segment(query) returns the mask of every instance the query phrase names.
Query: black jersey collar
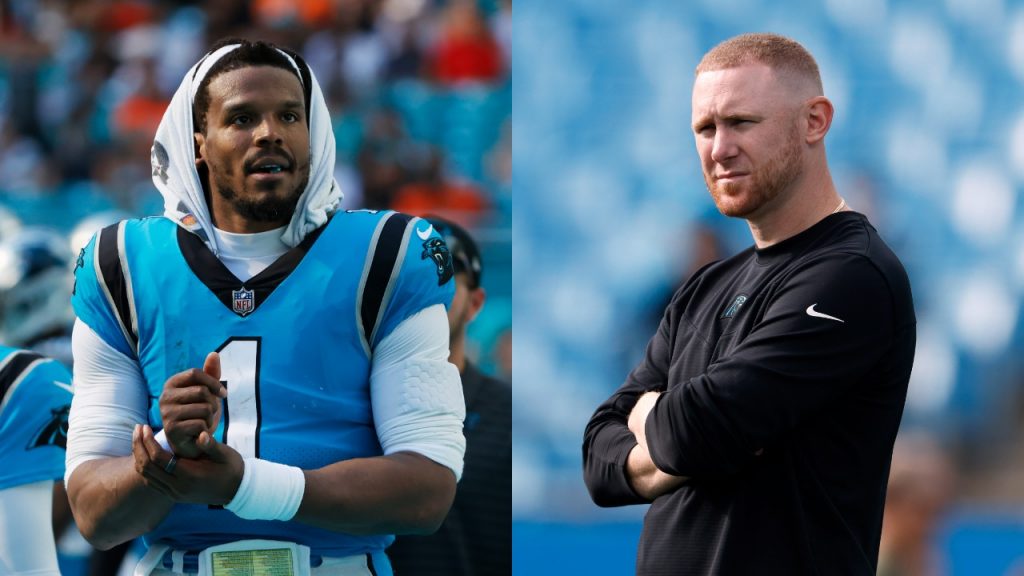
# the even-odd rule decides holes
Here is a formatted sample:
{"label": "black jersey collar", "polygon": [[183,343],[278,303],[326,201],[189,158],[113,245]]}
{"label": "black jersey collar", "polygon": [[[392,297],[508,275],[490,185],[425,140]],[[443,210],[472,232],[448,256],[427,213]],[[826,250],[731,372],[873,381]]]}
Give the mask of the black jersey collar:
{"label": "black jersey collar", "polygon": [[191,270],[228,309],[243,317],[255,311],[286,278],[294,271],[325,228],[331,223],[329,219],[324,225],[306,235],[302,242],[282,255],[268,267],[245,282],[239,279],[211,252],[206,244],[201,238],[179,226],[177,236],[179,247]]}

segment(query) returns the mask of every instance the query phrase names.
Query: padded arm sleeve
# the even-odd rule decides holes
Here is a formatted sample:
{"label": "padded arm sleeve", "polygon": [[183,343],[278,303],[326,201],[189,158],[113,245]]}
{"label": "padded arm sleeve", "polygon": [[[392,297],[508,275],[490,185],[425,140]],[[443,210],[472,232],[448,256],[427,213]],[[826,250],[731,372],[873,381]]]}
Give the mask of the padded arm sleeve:
{"label": "padded arm sleeve", "polygon": [[86,324],[77,319],[73,329],[72,346],[75,360],[74,369],[75,392],[70,413],[65,476],[66,485],[77,466],[86,461],[99,458],[130,455],[132,432],[135,424],[148,422],[148,392],[140,369],[136,361],[109,345]]}
{"label": "padded arm sleeve", "polygon": [[449,361],[447,314],[443,305],[435,304],[411,316],[396,327],[378,346],[374,355],[370,381],[372,406],[377,434],[386,455],[400,451],[412,451],[423,455],[451,469],[457,478],[461,478],[465,448],[463,429],[465,406],[459,372]]}

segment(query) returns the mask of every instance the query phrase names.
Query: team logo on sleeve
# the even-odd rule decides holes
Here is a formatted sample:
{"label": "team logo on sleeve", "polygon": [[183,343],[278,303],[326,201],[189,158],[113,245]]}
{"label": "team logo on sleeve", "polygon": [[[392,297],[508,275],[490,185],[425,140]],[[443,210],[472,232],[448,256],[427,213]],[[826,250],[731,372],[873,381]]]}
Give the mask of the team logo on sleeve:
{"label": "team logo on sleeve", "polygon": [[442,239],[436,237],[430,238],[423,242],[423,251],[421,255],[422,260],[429,258],[434,262],[438,278],[438,286],[443,285],[453,277],[454,273],[451,254],[447,246]]}
{"label": "team logo on sleeve", "polygon": [[51,410],[51,415],[50,419],[34,436],[27,448],[32,449],[47,446],[56,446],[66,450],[69,421],[69,415],[70,405],[66,405],[60,408]]}
{"label": "team logo on sleeve", "polygon": [[74,274],[74,278],[72,290],[73,297],[76,293],[77,285],[77,273],[79,269],[84,268],[85,247],[82,247],[78,255],[73,273]]}
{"label": "team logo on sleeve", "polygon": [[232,310],[237,314],[244,317],[254,310],[254,292],[251,290],[245,289],[243,285],[241,289],[232,291]]}

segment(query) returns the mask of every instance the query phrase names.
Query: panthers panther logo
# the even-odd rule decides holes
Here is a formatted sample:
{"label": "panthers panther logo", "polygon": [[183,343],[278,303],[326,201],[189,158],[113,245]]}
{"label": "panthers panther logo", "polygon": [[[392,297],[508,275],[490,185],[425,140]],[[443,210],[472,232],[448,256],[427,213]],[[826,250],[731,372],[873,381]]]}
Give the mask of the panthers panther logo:
{"label": "panthers panther logo", "polygon": [[51,418],[40,430],[29,444],[28,449],[38,448],[49,445],[56,446],[66,450],[69,422],[68,418],[69,416],[70,404],[63,407],[51,410]]}
{"label": "panthers panther logo", "polygon": [[436,237],[432,237],[423,242],[423,251],[421,255],[422,259],[430,258],[435,263],[439,286],[443,285],[454,276],[454,272],[451,254],[446,244],[442,239]]}
{"label": "panthers panther logo", "polygon": [[72,290],[72,296],[76,295],[77,283],[77,273],[79,269],[84,268],[85,247],[82,247],[79,252],[78,256],[76,260],[75,267],[73,271],[74,277],[73,285]]}

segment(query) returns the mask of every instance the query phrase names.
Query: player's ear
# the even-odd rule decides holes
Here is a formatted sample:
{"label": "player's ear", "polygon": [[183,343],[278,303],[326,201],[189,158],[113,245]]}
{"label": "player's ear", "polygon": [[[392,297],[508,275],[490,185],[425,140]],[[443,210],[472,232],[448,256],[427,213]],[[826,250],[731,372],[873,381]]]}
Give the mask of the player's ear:
{"label": "player's ear", "polygon": [[823,96],[819,96],[809,100],[805,105],[805,115],[807,131],[806,136],[806,140],[808,144],[815,144],[823,139],[829,130],[834,114],[834,110],[831,102]]}
{"label": "player's ear", "polygon": [[203,133],[199,132],[194,132],[195,152],[195,162],[197,169],[205,164],[205,137]]}
{"label": "player's ear", "polygon": [[469,292],[469,307],[470,315],[467,322],[471,322],[477,315],[483,307],[486,297],[486,292],[483,287],[479,287]]}

